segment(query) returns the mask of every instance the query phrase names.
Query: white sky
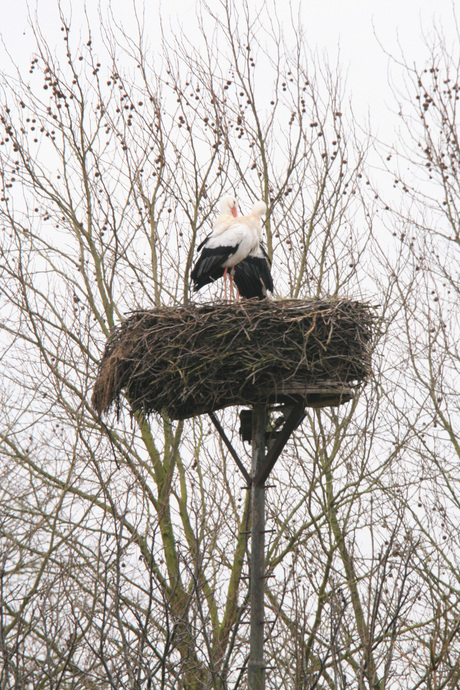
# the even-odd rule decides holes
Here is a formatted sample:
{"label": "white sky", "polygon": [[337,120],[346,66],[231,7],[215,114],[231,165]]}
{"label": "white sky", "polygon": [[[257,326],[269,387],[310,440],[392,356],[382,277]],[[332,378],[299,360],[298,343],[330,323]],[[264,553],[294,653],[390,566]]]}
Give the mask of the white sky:
{"label": "white sky", "polygon": [[[383,127],[394,104],[388,86],[388,58],[383,49],[394,56],[399,56],[402,48],[407,60],[422,62],[428,54],[423,34],[430,40],[436,26],[445,32],[448,44],[458,45],[454,20],[455,0],[298,0],[303,27],[311,49],[316,50],[320,56],[324,55],[331,66],[335,64],[339,45],[343,72],[347,74],[348,95],[352,96],[355,113],[366,114],[370,109],[374,126],[379,129]],[[56,14],[56,0],[13,0],[8,2],[8,12],[3,14],[0,32],[6,45],[16,61],[28,64],[32,48],[32,35],[27,18],[28,3],[34,12],[37,6],[42,30],[48,41],[59,40],[59,20]],[[169,15],[172,24],[179,23],[186,27],[193,23],[196,0],[145,0],[149,10],[151,38],[154,42],[160,5],[163,20]],[[102,8],[111,5],[115,16],[122,18],[127,27],[134,16],[133,5],[142,8],[142,0],[101,0]],[[85,0],[63,0],[64,6],[71,4],[73,16],[77,21]],[[278,0],[277,8],[281,17],[283,5],[288,13],[289,0]],[[5,54],[0,48],[0,68],[5,68]],[[249,0],[250,7],[259,7],[262,0]],[[212,8],[217,7],[217,0],[208,0]],[[88,7],[96,6],[96,0],[89,0]]]}

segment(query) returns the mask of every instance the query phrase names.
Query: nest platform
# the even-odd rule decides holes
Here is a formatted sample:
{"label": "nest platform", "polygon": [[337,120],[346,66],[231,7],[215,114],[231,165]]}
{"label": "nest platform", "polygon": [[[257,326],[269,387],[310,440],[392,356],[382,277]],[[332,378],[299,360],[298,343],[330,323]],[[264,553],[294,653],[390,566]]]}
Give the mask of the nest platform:
{"label": "nest platform", "polygon": [[93,406],[99,414],[106,413],[114,406],[119,412],[121,395],[125,395],[132,410],[141,410],[146,414],[165,413],[172,419],[182,419],[232,406],[276,403],[287,404],[303,399],[311,406],[333,405],[351,399],[354,389],[363,383],[370,373],[371,362],[370,349],[376,315],[370,305],[347,299],[313,299],[309,300],[251,300],[171,307],[132,312],[110,335],[101,362],[92,397]]}

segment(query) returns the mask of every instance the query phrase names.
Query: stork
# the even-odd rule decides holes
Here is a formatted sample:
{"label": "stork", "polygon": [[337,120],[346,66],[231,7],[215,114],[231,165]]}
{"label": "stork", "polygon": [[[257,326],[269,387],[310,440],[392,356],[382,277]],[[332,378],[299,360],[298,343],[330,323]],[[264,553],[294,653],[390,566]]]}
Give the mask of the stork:
{"label": "stork", "polygon": [[[230,221],[237,216],[237,201],[234,196],[228,195],[219,200],[218,207],[221,213],[215,220],[213,224],[213,230],[200,244],[197,248],[197,251],[203,250],[206,244],[211,238],[215,238],[226,230]],[[220,278],[225,275],[226,276],[225,269],[219,265],[214,266],[206,272],[203,265],[199,264],[201,255],[191,272],[191,276],[195,291],[199,290],[203,286]]]}
{"label": "stork", "polygon": [[[220,205],[220,210],[230,209],[234,217],[224,213],[215,220],[213,232],[197,247],[201,252],[193,268],[191,274],[194,290],[198,290],[205,285],[223,276],[226,282],[228,268],[232,269],[258,248],[260,243],[262,227],[261,218],[266,212],[266,204],[262,201],[256,202],[250,214],[236,218],[236,199],[231,205],[228,197],[224,197]],[[232,287],[233,275],[230,271],[230,283]]]}

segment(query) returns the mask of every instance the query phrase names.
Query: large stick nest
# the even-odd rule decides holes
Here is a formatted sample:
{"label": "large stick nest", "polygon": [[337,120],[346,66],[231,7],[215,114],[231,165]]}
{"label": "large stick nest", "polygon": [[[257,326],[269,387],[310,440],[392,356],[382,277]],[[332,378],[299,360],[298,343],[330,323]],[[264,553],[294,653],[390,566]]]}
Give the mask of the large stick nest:
{"label": "large stick nest", "polygon": [[370,344],[376,315],[369,305],[347,299],[311,299],[313,300],[250,301],[169,307],[133,312],[113,331],[107,343],[92,396],[92,404],[99,413],[107,412],[113,404],[119,410],[122,391],[133,410],[142,410],[145,414],[165,412],[171,419],[181,419],[229,406],[254,404],[302,396],[307,397],[307,391],[322,385],[355,387],[364,381],[370,372]]}

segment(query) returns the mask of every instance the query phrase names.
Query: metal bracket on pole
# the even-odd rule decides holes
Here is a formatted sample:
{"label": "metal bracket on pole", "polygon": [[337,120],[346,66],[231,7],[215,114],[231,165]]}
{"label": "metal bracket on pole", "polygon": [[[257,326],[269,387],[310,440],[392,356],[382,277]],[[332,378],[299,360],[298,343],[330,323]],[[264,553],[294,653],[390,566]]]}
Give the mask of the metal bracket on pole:
{"label": "metal bracket on pole", "polygon": [[217,418],[212,411],[209,416],[219,434],[230,453],[234,459],[237,465],[244,477],[249,487],[251,483],[251,477],[247,471],[228,438],[225,433]]}
{"label": "metal bracket on pole", "polygon": [[291,434],[298,425],[304,416],[305,404],[305,400],[299,400],[293,407],[282,428],[280,431],[276,440],[269,450],[253,480],[257,484],[263,485],[268,477]]}

